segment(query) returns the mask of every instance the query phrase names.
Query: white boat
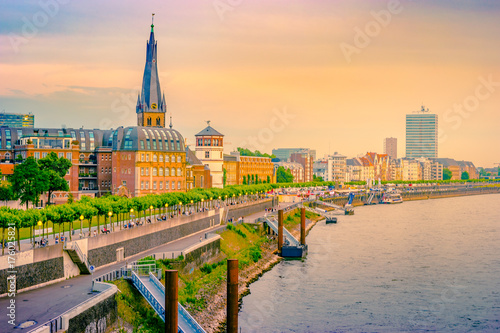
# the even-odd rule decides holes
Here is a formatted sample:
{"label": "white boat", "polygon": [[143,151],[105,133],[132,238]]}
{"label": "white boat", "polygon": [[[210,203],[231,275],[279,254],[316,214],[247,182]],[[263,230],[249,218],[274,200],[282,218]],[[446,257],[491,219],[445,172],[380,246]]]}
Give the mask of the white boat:
{"label": "white boat", "polygon": [[385,193],[382,199],[381,203],[384,204],[391,204],[402,203],[403,201],[400,193],[393,191],[394,192],[389,192]]}

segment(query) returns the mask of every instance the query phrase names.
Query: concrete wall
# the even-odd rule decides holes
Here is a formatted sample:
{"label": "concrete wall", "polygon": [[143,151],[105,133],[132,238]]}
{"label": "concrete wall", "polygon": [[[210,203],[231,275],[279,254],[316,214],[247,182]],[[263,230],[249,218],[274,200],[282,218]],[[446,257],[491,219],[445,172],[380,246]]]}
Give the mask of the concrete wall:
{"label": "concrete wall", "polygon": [[274,198],[271,198],[267,200],[258,204],[255,204],[242,207],[235,208],[231,208],[231,206],[228,206],[229,210],[227,217],[227,219],[233,218],[235,220],[242,216],[246,216],[249,215],[265,210],[266,208],[270,208],[274,206],[276,201]]}
{"label": "concrete wall", "polygon": [[115,285],[106,284],[107,286],[106,290],[101,292],[99,296],[89,302],[83,303],[72,311],[63,316],[63,326],[67,331],[69,333],[81,333],[85,332],[100,333],[104,333],[108,327],[112,325],[116,320],[118,316],[117,311],[117,303],[115,297],[115,295],[118,289]]}
{"label": "concrete wall", "polygon": [[88,243],[88,257],[91,264],[97,267],[105,265],[116,261],[116,250],[123,247],[125,258],[147,250],[186,236],[208,228],[219,223],[219,214],[209,214],[206,212],[203,218],[196,220],[194,218],[189,222],[177,225],[169,228],[166,223],[157,223],[134,228],[96,237],[89,238]]}
{"label": "concrete wall", "polygon": [[16,270],[16,287],[18,291],[54,280],[64,278],[64,263],[62,253],[62,244],[58,244],[50,247],[36,249],[19,253],[13,256],[14,268],[10,269],[8,265],[9,256],[4,256],[0,257],[0,282],[0,295],[5,294],[7,290],[6,278],[12,274],[8,271]]}

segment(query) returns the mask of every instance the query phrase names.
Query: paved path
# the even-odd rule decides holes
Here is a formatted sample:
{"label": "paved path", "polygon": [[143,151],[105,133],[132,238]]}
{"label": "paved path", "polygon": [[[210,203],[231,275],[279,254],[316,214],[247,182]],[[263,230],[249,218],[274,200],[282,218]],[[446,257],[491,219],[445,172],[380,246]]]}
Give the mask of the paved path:
{"label": "paved path", "polygon": [[[15,321],[17,325],[29,320],[35,320],[37,324],[26,329],[27,332],[41,325],[94,296],[96,293],[91,291],[92,278],[108,273],[125,265],[125,262],[120,262],[96,269],[93,276],[89,275],[82,275],[57,283],[25,292],[20,293],[15,296],[16,304],[16,319]],[[204,238],[206,233],[211,233],[224,229],[226,225],[219,225],[204,230],[183,238],[148,250],[133,256],[127,258],[126,262],[136,261],[154,253],[179,251],[187,248],[199,242],[200,237]],[[245,217],[245,221],[249,222],[253,222],[256,218],[264,216],[265,211],[263,211]],[[0,333],[18,331],[5,324],[0,324]],[[10,301],[9,297],[4,297],[0,299],[0,309],[6,309]],[[280,203],[279,209],[285,208],[293,203]],[[1,310],[3,315],[5,310]]]}

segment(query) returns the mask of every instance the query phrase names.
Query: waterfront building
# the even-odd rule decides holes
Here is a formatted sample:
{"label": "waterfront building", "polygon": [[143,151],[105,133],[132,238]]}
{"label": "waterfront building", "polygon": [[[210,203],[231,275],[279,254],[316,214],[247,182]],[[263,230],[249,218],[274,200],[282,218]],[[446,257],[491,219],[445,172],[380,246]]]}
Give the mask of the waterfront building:
{"label": "waterfront building", "polygon": [[196,141],[195,151],[196,157],[204,164],[209,167],[212,178],[212,187],[221,188],[224,186],[223,181],[223,137],[225,136],[210,126],[210,121],[207,121],[207,127],[195,135],[195,143]]}
{"label": "waterfront building", "polygon": [[384,141],[383,146],[383,150],[384,154],[386,154],[392,159],[397,159],[397,138],[391,138],[393,137],[389,138],[385,138]]}
{"label": "waterfront building", "polygon": [[304,182],[309,182],[313,180],[313,159],[311,155],[310,156],[309,151],[306,151],[302,152],[292,153],[290,156],[290,162],[294,162],[298,163],[303,166],[304,172]]}
{"label": "waterfront building", "polygon": [[362,173],[362,169],[363,167],[360,161],[356,158],[352,158],[350,159],[346,159],[346,182],[361,181],[366,180],[361,177]]}
{"label": "waterfront building", "polygon": [[479,178],[479,174],[476,167],[472,162],[468,161],[457,161],[453,159],[449,158],[436,158],[431,160],[439,163],[443,165],[443,168],[446,168],[450,170],[452,175],[452,180],[460,180],[463,172],[467,172],[469,175],[469,179],[475,179]]}
{"label": "waterfront building", "polygon": [[3,126],[14,128],[26,127],[30,127],[33,128],[34,126],[34,115],[30,113],[26,114],[8,113],[3,112],[1,113],[0,114],[0,127]]}
{"label": "waterfront building", "polygon": [[264,182],[275,183],[275,174],[274,165],[271,161],[271,158],[254,156],[241,156],[239,152],[236,151],[224,156],[224,167],[226,174],[226,185],[242,185],[245,178],[246,179],[246,183],[252,182],[252,178],[254,183],[260,183]]}
{"label": "waterfront building", "polygon": [[374,171],[374,179],[377,180],[385,181],[389,179],[389,158],[387,154],[378,154],[373,152],[369,152],[363,156],[369,160],[371,165],[373,165]]}
{"label": "waterfront building", "polygon": [[333,181],[343,183],[346,181],[346,156],[342,155],[337,152],[336,151],[333,155],[329,155],[324,158],[313,163],[313,173],[317,176],[322,177],[324,181]]}
{"label": "waterfront building", "polygon": [[438,158],[438,116],[435,114],[430,114],[428,109],[426,109],[422,106],[421,110],[415,113],[409,114],[406,115],[406,158],[417,158],[421,157],[434,158]]}
{"label": "waterfront building", "polygon": [[326,159],[318,159],[320,160],[315,160],[313,163],[313,175],[316,177],[320,177],[324,180],[326,179],[327,175],[327,171],[328,163]]}
{"label": "waterfront building", "polygon": [[420,170],[420,166],[419,162],[414,159],[404,158],[402,160],[401,158],[402,170],[402,180],[405,181],[413,181],[420,180],[421,171]]}
{"label": "waterfront building", "polygon": [[[13,172],[17,155],[24,159],[31,156],[37,159],[45,157],[49,152],[54,152],[60,157],[65,157],[73,163],[65,178],[69,186],[69,192],[54,192],[51,201],[55,203],[65,203],[71,193],[77,200],[83,196],[98,196],[108,193],[130,197],[169,192],[185,191],[195,187],[211,187],[210,170],[194,156],[188,157],[189,153],[186,149],[183,136],[170,124],[169,128],[165,128],[166,110],[165,98],[160,93],[160,86],[157,67],[157,44],[154,37],[154,26],[151,25],[150,39],[147,43],[147,52],[141,92],[139,94],[136,109],[138,126],[122,127],[107,130],[66,128],[0,127],[0,168],[5,176]],[[41,201],[42,206],[48,199],[42,196]],[[222,162],[219,177],[222,179]],[[222,155],[222,140],[219,148]]]}

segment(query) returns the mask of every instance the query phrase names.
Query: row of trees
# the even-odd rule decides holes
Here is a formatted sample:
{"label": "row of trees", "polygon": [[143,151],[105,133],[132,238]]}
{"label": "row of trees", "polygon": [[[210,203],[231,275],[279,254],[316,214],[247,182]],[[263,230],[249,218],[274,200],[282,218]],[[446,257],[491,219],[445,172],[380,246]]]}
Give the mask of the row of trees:
{"label": "row of trees", "polygon": [[268,175],[266,179],[259,179],[259,178],[258,174],[250,174],[248,175],[244,175],[243,178],[243,185],[259,184],[266,183],[270,183],[271,181],[271,179],[269,175]]}
{"label": "row of trees", "polygon": [[251,156],[262,157],[275,158],[277,157],[273,154],[270,155],[266,153],[262,153],[258,150],[256,150],[253,152],[247,148],[237,147],[237,149],[241,156]]}

